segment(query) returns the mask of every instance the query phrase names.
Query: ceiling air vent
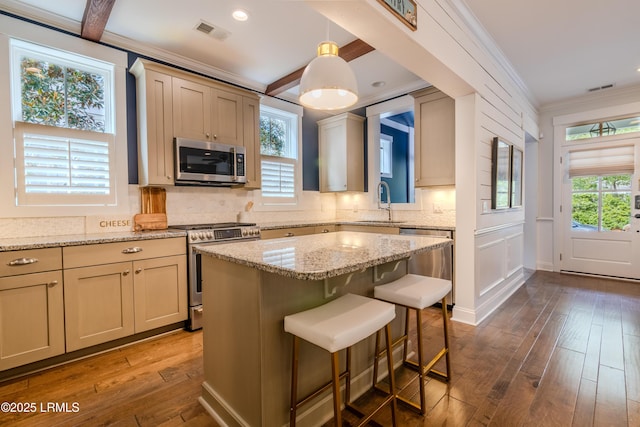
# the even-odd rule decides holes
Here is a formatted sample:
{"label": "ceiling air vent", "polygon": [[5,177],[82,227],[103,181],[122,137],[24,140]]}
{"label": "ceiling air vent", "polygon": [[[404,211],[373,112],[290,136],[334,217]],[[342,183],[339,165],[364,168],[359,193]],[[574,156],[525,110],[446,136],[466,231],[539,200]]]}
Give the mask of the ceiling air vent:
{"label": "ceiling air vent", "polygon": [[226,39],[230,34],[230,32],[218,26],[216,26],[201,20],[194,28],[196,30],[208,35],[218,40],[222,41]]}
{"label": "ceiling air vent", "polygon": [[601,86],[588,89],[588,92],[595,92],[600,90],[609,89],[614,87],[614,84],[612,83],[610,84],[608,84]]}

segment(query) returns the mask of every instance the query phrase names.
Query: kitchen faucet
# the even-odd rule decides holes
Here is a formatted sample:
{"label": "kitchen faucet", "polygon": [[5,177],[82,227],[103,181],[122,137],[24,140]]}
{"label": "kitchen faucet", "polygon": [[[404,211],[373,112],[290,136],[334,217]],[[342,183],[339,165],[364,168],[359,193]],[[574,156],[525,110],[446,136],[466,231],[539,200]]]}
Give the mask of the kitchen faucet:
{"label": "kitchen faucet", "polygon": [[[392,221],[391,204],[391,198],[389,185],[384,181],[381,180],[378,184],[377,189],[377,195],[378,209],[386,209],[388,212],[388,221]],[[387,197],[387,207],[381,207],[382,201],[382,186],[386,187]]]}

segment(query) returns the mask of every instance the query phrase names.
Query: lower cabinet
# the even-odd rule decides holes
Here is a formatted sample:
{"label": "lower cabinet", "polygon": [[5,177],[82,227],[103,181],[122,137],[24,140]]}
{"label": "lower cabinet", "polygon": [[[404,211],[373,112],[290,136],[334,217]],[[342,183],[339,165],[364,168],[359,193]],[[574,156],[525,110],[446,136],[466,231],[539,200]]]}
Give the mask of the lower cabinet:
{"label": "lower cabinet", "polygon": [[152,329],[184,320],[188,317],[187,298],[187,269],[185,256],[171,256],[134,262],[134,329],[136,333]]}
{"label": "lower cabinet", "polygon": [[[121,338],[137,333],[186,320],[188,316],[186,257],[186,246],[184,238],[155,240],[130,243],[112,243],[64,248],[64,262],[74,268],[64,268],[64,284],[67,351],[72,351]],[[92,265],[104,260],[115,261],[129,258],[133,261],[112,262],[108,264]]]}
{"label": "lower cabinet", "polygon": [[95,266],[64,270],[65,311],[66,325],[66,343],[67,351],[72,351],[131,335],[134,333],[134,306],[132,264],[128,262]]}
{"label": "lower cabinet", "polygon": [[0,278],[0,370],[5,370],[65,353],[63,288],[61,270]]}

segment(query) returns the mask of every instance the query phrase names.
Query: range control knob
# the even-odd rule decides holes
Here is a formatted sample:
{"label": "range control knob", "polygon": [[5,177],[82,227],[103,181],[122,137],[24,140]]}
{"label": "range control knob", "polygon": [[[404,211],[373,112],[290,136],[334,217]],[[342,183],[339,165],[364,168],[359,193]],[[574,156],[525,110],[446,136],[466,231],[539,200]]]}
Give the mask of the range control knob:
{"label": "range control knob", "polygon": [[194,234],[190,234],[189,236],[191,241],[193,241],[197,240],[197,236]]}

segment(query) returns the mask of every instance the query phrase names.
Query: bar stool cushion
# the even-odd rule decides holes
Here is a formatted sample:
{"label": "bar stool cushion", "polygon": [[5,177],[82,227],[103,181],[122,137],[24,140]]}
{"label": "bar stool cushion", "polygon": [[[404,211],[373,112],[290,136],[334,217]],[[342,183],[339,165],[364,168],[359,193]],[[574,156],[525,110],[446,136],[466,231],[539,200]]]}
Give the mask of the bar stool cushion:
{"label": "bar stool cushion", "polygon": [[347,294],[330,302],[318,307],[284,317],[284,327],[285,331],[295,335],[332,353],[348,347],[372,335],[395,318],[395,305],[355,294]]}
{"label": "bar stool cushion", "polygon": [[408,274],[387,284],[376,286],[374,289],[375,298],[401,305],[421,310],[432,305],[441,300],[452,290],[452,282],[448,280],[413,274]]}

